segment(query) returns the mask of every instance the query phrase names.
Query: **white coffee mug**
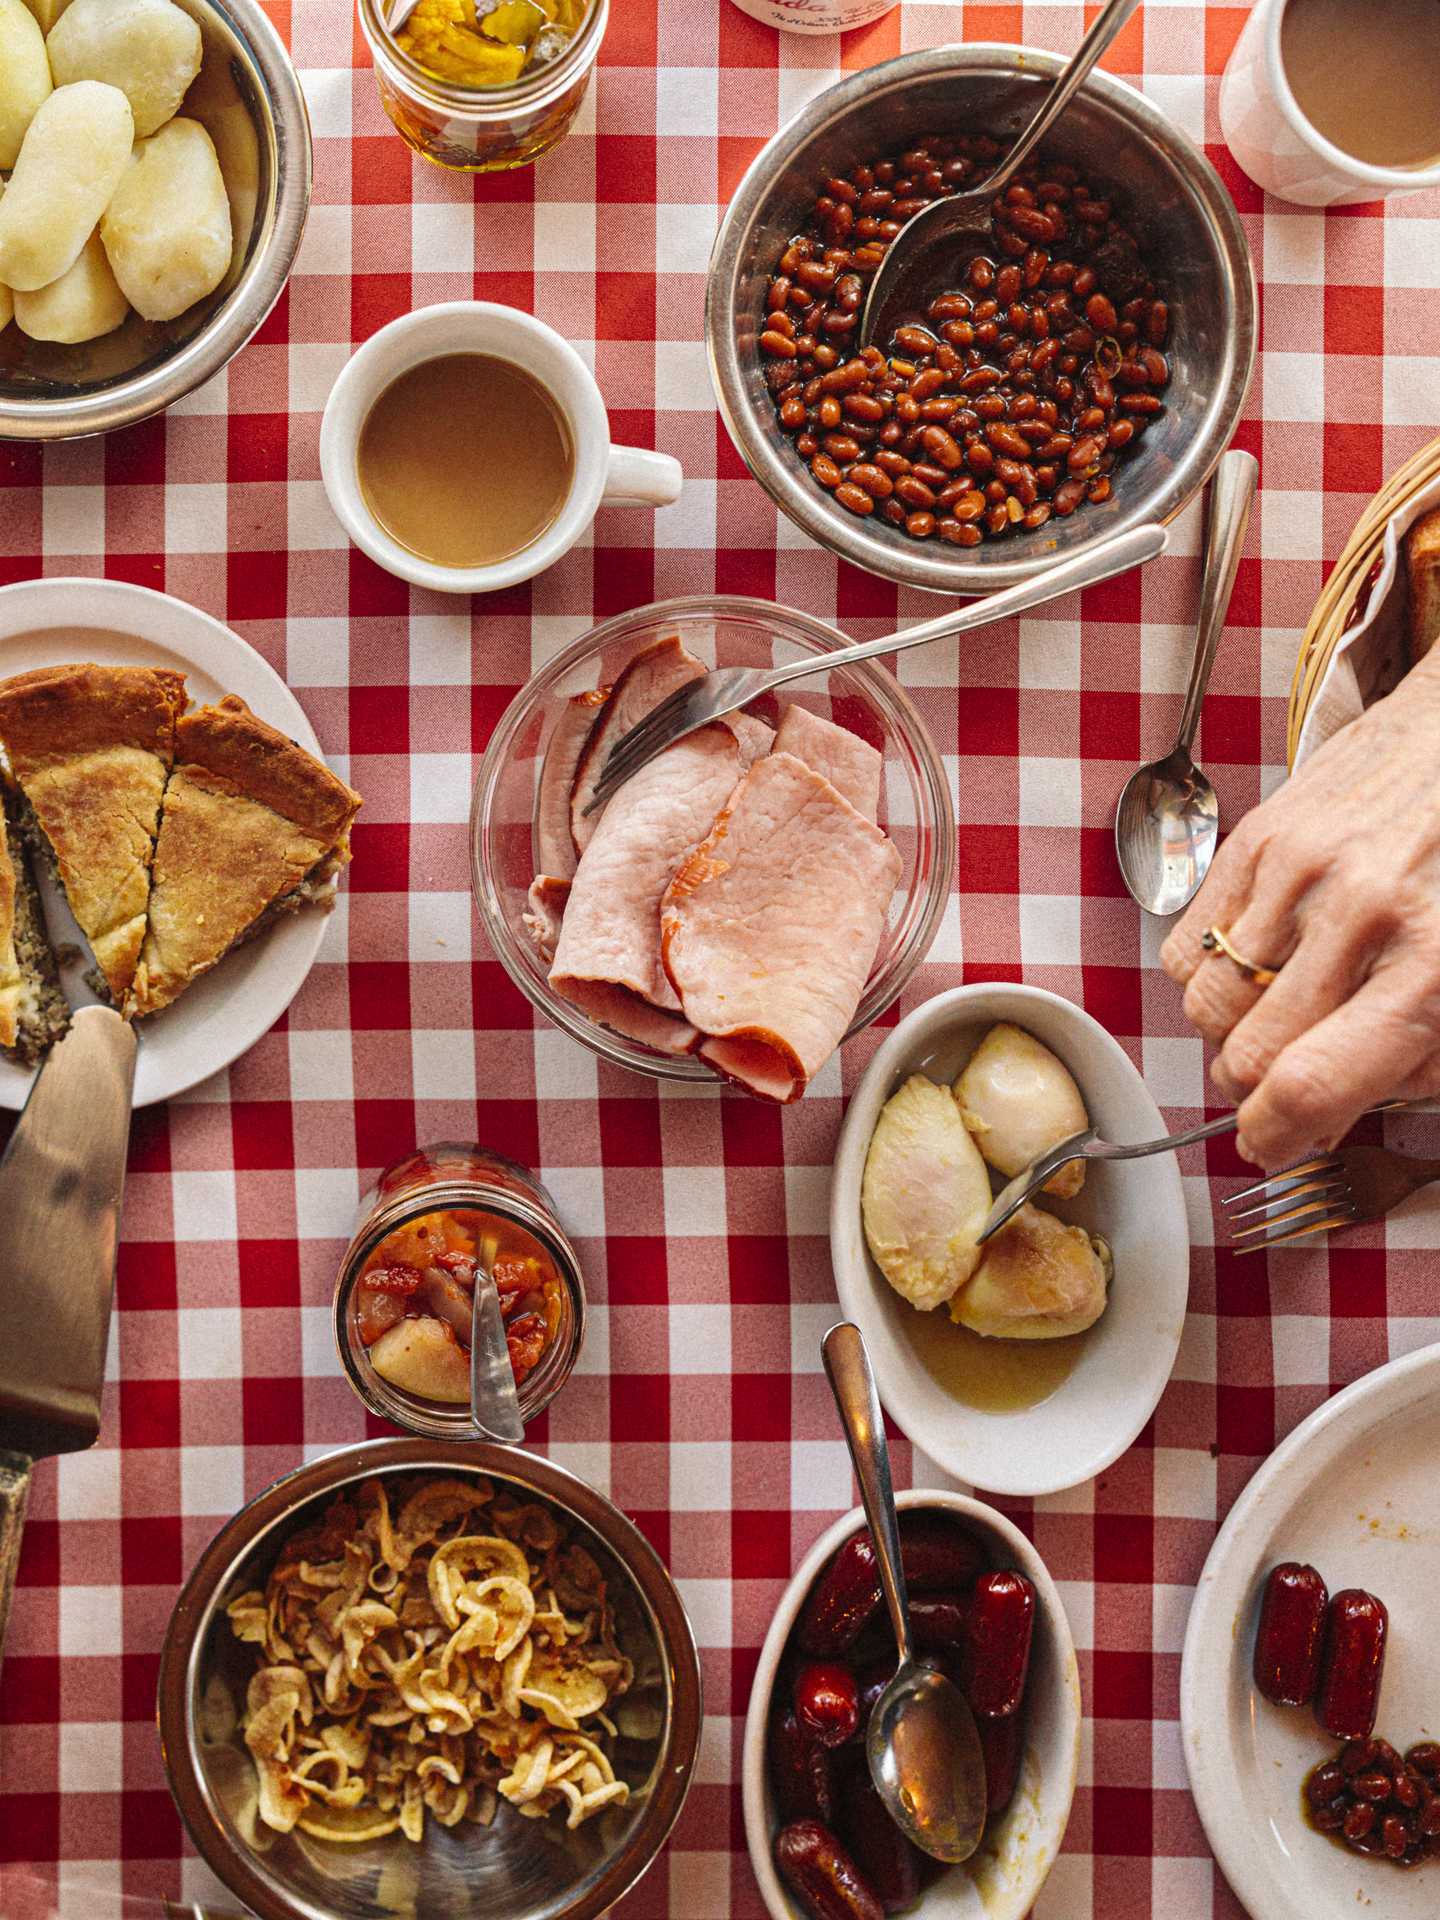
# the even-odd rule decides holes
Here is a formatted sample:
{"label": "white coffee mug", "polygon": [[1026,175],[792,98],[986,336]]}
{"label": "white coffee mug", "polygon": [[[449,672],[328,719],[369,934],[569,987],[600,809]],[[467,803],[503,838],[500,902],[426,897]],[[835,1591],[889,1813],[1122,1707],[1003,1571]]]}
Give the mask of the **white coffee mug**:
{"label": "white coffee mug", "polygon": [[765,24],[784,30],[815,34],[847,31],[870,24],[892,10],[898,0],[734,0],[742,11]]}
{"label": "white coffee mug", "polygon": [[[612,445],[605,403],[595,378],[573,347],[552,328],[523,311],[492,303],[458,301],[419,309],[384,326],[357,350],[336,381],[325,407],[320,438],[321,474],[331,506],[352,540],[384,569],[415,584],[448,593],[479,594],[513,586],[543,572],[579,541],[602,504],[657,507],[675,502],[683,488],[683,469],[673,457],[649,450]],[[549,392],[566,419],[575,464],[568,497],[555,520],[534,542],[500,562],[476,567],[452,567],[428,561],[394,539],[379,523],[363,497],[356,465],[360,433],[373,404],[396,378],[424,360],[462,352],[490,355],[523,368]]]}
{"label": "white coffee mug", "polygon": [[1357,159],[1320,134],[1301,111],[1285,73],[1281,47],[1281,29],[1286,0],[1257,0],[1228,62],[1219,91],[1219,118],[1224,139],[1244,172],[1266,192],[1295,203],[1314,206],[1365,202],[1440,185],[1440,164],[1426,168],[1377,166]]}

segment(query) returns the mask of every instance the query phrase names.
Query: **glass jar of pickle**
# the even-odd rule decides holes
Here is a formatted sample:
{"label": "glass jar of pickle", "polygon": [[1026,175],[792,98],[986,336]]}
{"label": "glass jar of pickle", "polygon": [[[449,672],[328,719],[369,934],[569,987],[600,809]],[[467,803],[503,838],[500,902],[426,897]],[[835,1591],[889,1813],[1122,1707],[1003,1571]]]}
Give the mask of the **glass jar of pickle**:
{"label": "glass jar of pickle", "polygon": [[396,35],[385,26],[395,0],[358,0],[361,28],[371,50],[382,104],[406,142],[424,157],[447,169],[477,173],[529,165],[564,139],[582,105],[608,22],[609,0],[420,0]]}
{"label": "glass jar of pickle", "polygon": [[443,1142],[419,1149],[387,1170],[360,1203],[356,1229],[342,1265],[334,1297],[334,1336],[350,1383],[372,1412],[426,1438],[475,1438],[470,1412],[470,1324],[474,1285],[493,1283],[499,1295],[522,1419],[528,1422],[547,1406],[572,1372],[584,1336],[585,1294],[579,1262],[546,1190],[529,1170],[486,1148]]}

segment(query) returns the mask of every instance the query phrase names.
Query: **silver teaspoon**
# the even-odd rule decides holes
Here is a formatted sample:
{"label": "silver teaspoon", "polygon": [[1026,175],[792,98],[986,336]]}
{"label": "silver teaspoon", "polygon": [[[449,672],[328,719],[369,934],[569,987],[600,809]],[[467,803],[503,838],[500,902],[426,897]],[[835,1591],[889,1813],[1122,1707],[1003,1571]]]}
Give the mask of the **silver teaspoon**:
{"label": "silver teaspoon", "polygon": [[891,1817],[912,1842],[933,1857],[954,1864],[968,1859],[978,1846],[986,1823],[986,1765],[971,1709],[959,1690],[941,1674],[915,1660],[909,1626],[907,1598],[883,1417],[860,1329],[849,1322],[832,1327],[822,1341],[823,1358],[849,1446],[880,1568],[882,1586],[900,1656],[897,1672],[873,1707],[865,1735],[868,1764],[876,1787]]}
{"label": "silver teaspoon", "polygon": [[861,318],[858,341],[862,347],[877,337],[883,313],[893,306],[902,281],[916,282],[922,257],[944,244],[950,248],[942,267],[948,282],[962,280],[969,261],[993,236],[992,204],[1061,114],[1137,8],[1140,0],[1108,0],[1028,125],[993,172],[980,185],[932,202],[912,216],[890,243],[872,280]]}
{"label": "silver teaspoon", "polygon": [[1191,751],[1232,592],[1258,478],[1258,465],[1251,454],[1233,448],[1222,457],[1212,484],[1195,651],[1176,743],[1165,757],[1140,767],[1128,780],[1118,803],[1115,830],[1117,856],[1126,887],[1143,910],[1158,916],[1172,915],[1187,905],[1198,890],[1210,866],[1218,840],[1220,807],[1212,784],[1193,759]]}
{"label": "silver teaspoon", "polygon": [[517,1445],[524,1437],[524,1424],[520,1415],[516,1385],[498,1293],[488,1266],[476,1265],[471,1328],[471,1419],[480,1437]]}

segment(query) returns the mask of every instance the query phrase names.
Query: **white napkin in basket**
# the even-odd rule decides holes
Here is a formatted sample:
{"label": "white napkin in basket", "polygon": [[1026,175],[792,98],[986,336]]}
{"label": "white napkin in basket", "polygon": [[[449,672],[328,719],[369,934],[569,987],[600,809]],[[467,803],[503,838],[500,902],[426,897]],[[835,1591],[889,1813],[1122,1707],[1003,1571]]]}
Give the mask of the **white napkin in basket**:
{"label": "white napkin in basket", "polygon": [[1315,750],[1397,684],[1409,665],[1405,625],[1408,599],[1402,552],[1404,536],[1423,513],[1440,505],[1439,478],[1391,516],[1384,537],[1381,572],[1372,589],[1364,617],[1343,636],[1310,703],[1297,745],[1295,764],[1298,768]]}

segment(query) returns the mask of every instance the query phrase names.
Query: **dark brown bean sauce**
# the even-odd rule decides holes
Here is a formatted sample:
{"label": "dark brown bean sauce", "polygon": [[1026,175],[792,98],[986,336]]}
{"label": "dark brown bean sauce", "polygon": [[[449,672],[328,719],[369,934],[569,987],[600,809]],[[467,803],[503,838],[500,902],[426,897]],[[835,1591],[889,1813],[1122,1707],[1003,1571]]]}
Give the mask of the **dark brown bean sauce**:
{"label": "dark brown bean sauce", "polygon": [[858,517],[876,515],[916,539],[937,538],[962,548],[1040,526],[1110,497],[1114,470],[1164,408],[1170,314],[1132,234],[1111,203],[1072,167],[1039,157],[994,202],[994,252],[971,260],[964,285],[944,291],[895,328],[886,350],[853,346],[869,282],[897,231],[920,207],[984,174],[1004,148],[986,134],[933,138],[825,183],[804,229],[790,241],[770,283],[760,347],[780,423],[818,484]]}
{"label": "dark brown bean sauce", "polygon": [[1385,1740],[1350,1741],[1335,1757],[1321,1763],[1307,1776],[1302,1792],[1302,1809],[1310,1825],[1356,1853],[1408,1868],[1440,1857],[1440,1745],[1429,1741],[1412,1747],[1403,1757]]}

